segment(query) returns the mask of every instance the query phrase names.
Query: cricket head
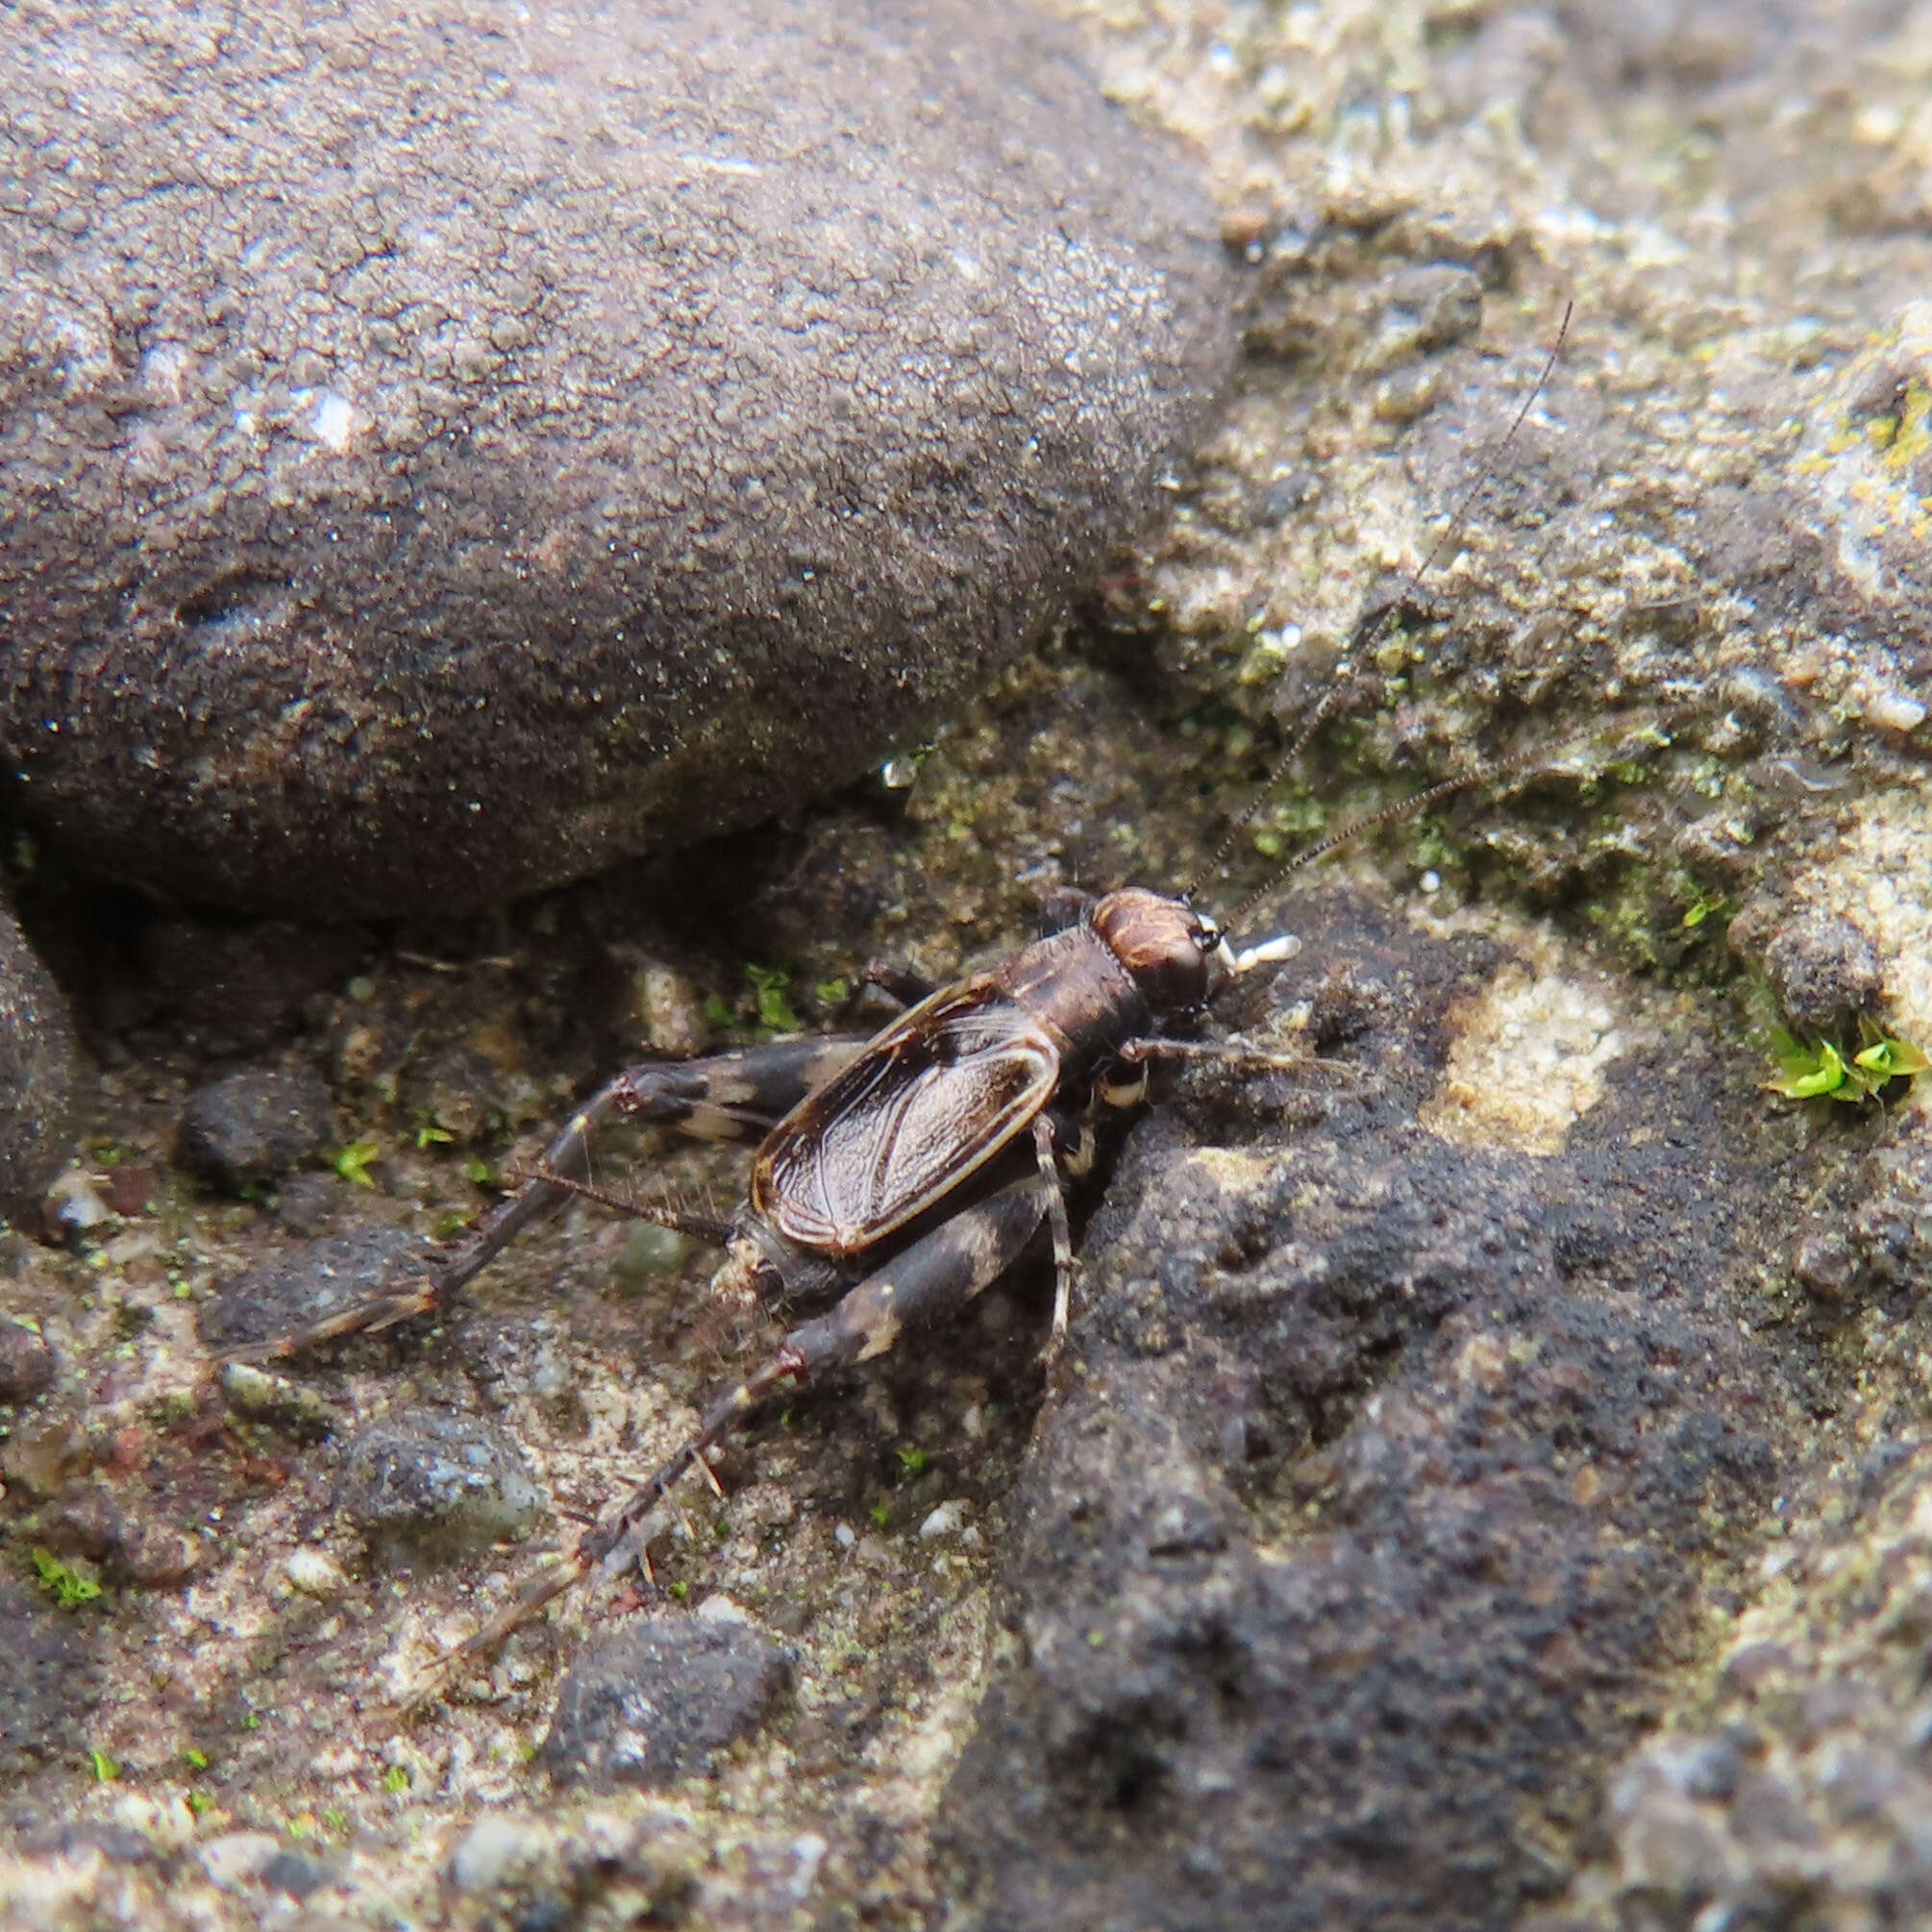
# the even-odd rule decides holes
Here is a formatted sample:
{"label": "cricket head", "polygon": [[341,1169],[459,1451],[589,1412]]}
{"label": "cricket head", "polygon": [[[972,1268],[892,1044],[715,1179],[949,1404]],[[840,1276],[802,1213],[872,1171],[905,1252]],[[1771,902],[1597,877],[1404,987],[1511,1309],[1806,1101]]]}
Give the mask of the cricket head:
{"label": "cricket head", "polygon": [[1163,1015],[1206,1005],[1218,982],[1222,934],[1214,919],[1182,901],[1139,888],[1126,888],[1106,894],[1094,904],[1090,916],[1091,929],[1131,977],[1152,1012]]}

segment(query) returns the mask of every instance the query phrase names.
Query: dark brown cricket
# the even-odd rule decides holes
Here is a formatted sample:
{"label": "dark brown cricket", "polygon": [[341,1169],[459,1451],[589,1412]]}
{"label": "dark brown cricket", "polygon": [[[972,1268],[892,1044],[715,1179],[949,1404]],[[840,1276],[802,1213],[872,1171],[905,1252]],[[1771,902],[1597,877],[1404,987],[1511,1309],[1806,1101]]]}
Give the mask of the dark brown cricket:
{"label": "dark brown cricket", "polygon": [[785,1379],[802,1383],[885,1352],[903,1335],[964,1305],[1005,1272],[1046,1225],[1053,1237],[1057,1290],[1045,1355],[1058,1351],[1068,1320],[1073,1262],[1062,1178],[1091,1168],[1097,1109],[1136,1104],[1145,1095],[1148,1064],[1206,1003],[1230,958],[1215,922],[1181,900],[1129,887],[1083,904],[1071,923],[995,968],[933,991],[896,976],[893,989],[921,997],[871,1039],[780,1040],[691,1061],[644,1063],[624,1070],[573,1117],[533,1175],[416,1287],[361,1303],[316,1327],[246,1351],[260,1358],[439,1310],[528,1224],[574,1193],[594,1191],[568,1177],[585,1171],[588,1135],[611,1117],[637,1116],[708,1138],[760,1138],[745,1204],[730,1224],[627,1202],[632,1212],[726,1248],[712,1293],[771,1302],[836,1298],[826,1313],[792,1329],[769,1360],[707,1409],[698,1428],[660,1468],[581,1538],[570,1559],[532,1579],[500,1616],[453,1652],[437,1674],[485,1653],[546,1602],[631,1544],[667,1490],[761,1397]]}

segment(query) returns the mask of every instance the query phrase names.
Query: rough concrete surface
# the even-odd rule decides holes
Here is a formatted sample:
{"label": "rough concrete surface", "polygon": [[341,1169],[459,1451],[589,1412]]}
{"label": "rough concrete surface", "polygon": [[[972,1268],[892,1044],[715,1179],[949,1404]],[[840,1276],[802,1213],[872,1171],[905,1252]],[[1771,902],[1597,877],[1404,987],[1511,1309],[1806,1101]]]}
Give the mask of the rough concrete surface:
{"label": "rough concrete surface", "polygon": [[[7,1621],[65,1688],[26,1699],[0,1804],[5,1910],[28,1925],[1182,1927],[1858,1928],[1925,1914],[1924,1537],[1932,1139],[1922,1092],[1858,1105],[1772,1095],[1772,1024],[1852,1053],[1869,1034],[1932,1045],[1928,656],[1921,550],[1931,40],[1906,6],[1253,9],[1069,7],[1114,98],[1203,150],[1241,282],[1239,391],[1150,536],[1111,569],[1063,639],[1021,659],[889,773],[798,816],[469,918],[376,926],[256,1009],[272,1047],[322,1071],[346,1141],[255,1202],[204,1198],[167,1158],[183,1101],[219,1055],[178,965],[284,956],[182,944],[183,918],[15,865],[20,918],[73,988],[90,1050],[81,1179],[105,1203],[151,1196],[62,1249],[6,1236],[6,1312],[45,1346],[6,1422]],[[857,966],[883,957],[941,979],[1026,942],[1056,886],[1189,880],[1243,939],[1299,938],[1202,1021],[1289,1063],[1170,1068],[1074,1202],[1081,1273],[1065,1358],[1038,1369],[1052,1273],[1034,1256],[937,1340],[773,1405],[655,1519],[642,1570],[575,1593],[406,1723],[394,1700],[681,1435],[771,1336],[705,1292],[707,1253],[583,1201],[524,1237],[449,1319],[217,1380],[211,1349],[403,1269],[483,1204],[600,1077],[641,1052],[835,1019]],[[542,1760],[567,1679],[607,1642],[726,1597],[790,1684],[662,1788],[559,1781]],[[341,1499],[357,1436],[430,1409],[513,1440],[545,1510],[526,1540],[433,1563],[374,1554]],[[592,1149],[601,1190],[720,1213],[742,1188],[742,1152],[610,1131]],[[1352,815],[1498,759],[1509,772],[1274,888],[1276,866]],[[1409,582],[1528,394],[1572,298],[1564,354],[1441,557]],[[1212,855],[1314,698],[1336,709],[1257,817]],[[667,1652],[658,1708],[710,1708]]]}

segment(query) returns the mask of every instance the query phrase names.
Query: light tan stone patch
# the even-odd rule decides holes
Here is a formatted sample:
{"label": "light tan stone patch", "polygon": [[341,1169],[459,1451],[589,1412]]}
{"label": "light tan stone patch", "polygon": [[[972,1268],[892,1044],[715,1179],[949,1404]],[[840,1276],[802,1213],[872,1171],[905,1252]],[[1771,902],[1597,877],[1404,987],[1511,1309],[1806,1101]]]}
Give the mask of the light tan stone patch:
{"label": "light tan stone patch", "polygon": [[1505,967],[1486,992],[1463,1011],[1464,1023],[1438,1088],[1418,1112],[1420,1124],[1448,1142],[1466,1146],[1505,1146],[1543,1155],[1560,1152],[1573,1123],[1601,1100],[1605,1068],[1628,1049],[1628,1037],[1603,992],[1597,986],[1554,972],[1514,963]]}

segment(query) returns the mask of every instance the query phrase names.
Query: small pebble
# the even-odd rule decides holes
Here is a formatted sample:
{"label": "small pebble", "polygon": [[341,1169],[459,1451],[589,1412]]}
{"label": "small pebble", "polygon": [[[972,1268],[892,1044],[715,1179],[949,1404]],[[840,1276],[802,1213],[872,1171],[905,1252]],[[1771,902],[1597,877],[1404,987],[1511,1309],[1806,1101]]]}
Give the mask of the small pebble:
{"label": "small pebble", "polygon": [[717,1748],[754,1730],[791,1681],[791,1652],[748,1621],[658,1616],[636,1620],[581,1655],[565,1681],[541,1754],[557,1782],[583,1782],[595,1787],[659,1786],[706,1771]]}
{"label": "small pebble", "polygon": [[297,1900],[304,1899],[329,1880],[329,1870],[320,1862],[294,1849],[284,1849],[266,1863],[259,1874],[261,1884]]}
{"label": "small pebble", "polygon": [[633,975],[633,1005],[638,1025],[652,1052],[670,1058],[690,1058],[705,1051],[709,1035],[701,1003],[690,981],[674,968],[656,962],[640,963]]}
{"label": "small pebble", "polygon": [[127,1218],[141,1216],[149,1210],[158,1190],[158,1177],[152,1168],[136,1164],[122,1164],[111,1169],[107,1178],[108,1204],[115,1214]]}
{"label": "small pebble", "polygon": [[425,1240],[403,1229],[366,1226],[341,1237],[308,1241],[222,1282],[215,1298],[197,1309],[197,1325],[201,1340],[211,1351],[226,1351],[298,1331],[374,1296],[398,1290],[417,1277],[433,1251]]}
{"label": "small pebble", "polygon": [[117,1500],[103,1487],[96,1484],[79,1488],[62,1497],[43,1517],[42,1533],[49,1546],[63,1554],[77,1554],[96,1563],[120,1550],[127,1525]]}
{"label": "small pebble", "polygon": [[338,1596],[346,1586],[346,1578],[334,1559],[319,1549],[300,1548],[290,1553],[284,1563],[284,1571],[290,1584],[303,1595],[319,1599],[328,1599]]}
{"label": "small pebble", "polygon": [[0,1403],[18,1404],[34,1400],[53,1384],[57,1368],[54,1352],[40,1336],[18,1322],[0,1317]]}
{"label": "small pebble", "polygon": [[52,1238],[69,1246],[78,1245],[114,1223],[116,1218],[83,1171],[71,1168],[59,1175],[48,1189],[43,1203],[43,1221]]}
{"label": "small pebble", "polygon": [[335,1175],[312,1171],[299,1171],[285,1176],[278,1184],[267,1205],[279,1226],[291,1235],[310,1239],[323,1233],[343,1204],[344,1188]]}
{"label": "small pebble", "polygon": [[298,1435],[317,1437],[330,1433],[338,1420],[336,1412],[314,1388],[248,1364],[229,1362],[221,1371],[221,1389],[231,1407],[239,1414]]}
{"label": "small pebble", "polygon": [[121,1565],[133,1581],[147,1588],[161,1589],[181,1584],[193,1573],[200,1560],[200,1545],[195,1535],[168,1524],[149,1522],[130,1525],[123,1536],[119,1555]]}
{"label": "small pebble", "polygon": [[930,1511],[920,1523],[917,1534],[921,1540],[936,1539],[956,1534],[964,1525],[969,1506],[964,1499],[954,1498],[942,1502]]}
{"label": "small pebble", "polygon": [[490,1423],[457,1411],[425,1407],[406,1410],[366,1426],[350,1444],[343,1458],[340,1501],[375,1550],[447,1558],[529,1533],[544,1504],[514,1443]]}
{"label": "small pebble", "polygon": [[214,1838],[198,1846],[198,1857],[210,1880],[218,1890],[233,1891],[258,1879],[282,1848],[276,1836],[264,1832],[237,1831]]}
{"label": "small pebble", "polygon": [[235,1195],[264,1185],[321,1151],[334,1136],[334,1101],[320,1077],[310,1068],[269,1068],[239,1069],[192,1092],[185,1102],[176,1135],[175,1161],[219,1190]]}
{"label": "small pebble", "polygon": [[1813,1296],[1827,1302],[1845,1300],[1856,1274],[1857,1257],[1848,1237],[1835,1228],[1823,1228],[1806,1234],[1798,1244],[1793,1264],[1795,1277]]}
{"label": "small pebble", "polygon": [[407,1116],[447,1137],[443,1144],[469,1145],[489,1139],[501,1125],[508,1111],[504,1076],[486,1055],[466,1047],[451,1047],[410,1064],[403,1078],[399,1100]]}
{"label": "small pebble", "polygon": [[674,1230],[649,1224],[642,1224],[631,1230],[611,1268],[612,1275],[621,1285],[634,1290],[677,1273],[683,1264],[688,1250],[685,1240]]}
{"label": "small pebble", "polygon": [[540,1856],[548,1839],[542,1824],[533,1820],[512,1815],[492,1815],[480,1820],[459,1842],[448,1862],[447,1876],[451,1888],[459,1893],[474,1895],[499,1890]]}
{"label": "small pebble", "polygon": [[1862,698],[1862,712],[1866,721],[1884,730],[1903,734],[1916,731],[1926,719],[1928,712],[1926,705],[1910,695],[1889,687],[1875,687],[1867,689]]}
{"label": "small pebble", "polygon": [[1436,372],[1429,368],[1411,368],[1397,372],[1381,380],[1375,386],[1373,402],[1374,414],[1379,422],[1400,425],[1414,421],[1434,406],[1439,394],[1439,382]]}
{"label": "small pebble", "polygon": [[1765,970],[1773,993],[1790,1025],[1799,1032],[1821,1038],[1850,1030],[1859,1015],[1874,1008],[1884,987],[1876,947],[1859,927],[1843,915],[1804,906],[1787,914],[1771,936],[1764,953]]}

